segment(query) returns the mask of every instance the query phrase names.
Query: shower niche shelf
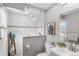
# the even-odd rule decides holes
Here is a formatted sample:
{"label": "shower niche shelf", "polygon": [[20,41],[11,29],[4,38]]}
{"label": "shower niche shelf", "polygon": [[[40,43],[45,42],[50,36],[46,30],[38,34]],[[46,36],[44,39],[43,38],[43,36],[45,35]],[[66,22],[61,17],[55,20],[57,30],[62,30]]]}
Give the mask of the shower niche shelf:
{"label": "shower niche shelf", "polygon": [[43,26],[19,26],[7,25],[7,27],[14,28],[43,28]]}

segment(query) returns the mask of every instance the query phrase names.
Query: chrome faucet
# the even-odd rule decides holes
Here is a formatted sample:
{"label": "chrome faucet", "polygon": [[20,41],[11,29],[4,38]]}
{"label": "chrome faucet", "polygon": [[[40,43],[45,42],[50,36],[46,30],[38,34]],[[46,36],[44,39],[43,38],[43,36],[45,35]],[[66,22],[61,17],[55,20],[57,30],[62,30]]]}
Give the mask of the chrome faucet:
{"label": "chrome faucet", "polygon": [[76,48],[74,44],[73,46],[72,42],[69,46],[69,50],[73,52],[76,52]]}
{"label": "chrome faucet", "polygon": [[73,46],[74,45],[70,44],[69,49],[71,51],[73,51]]}

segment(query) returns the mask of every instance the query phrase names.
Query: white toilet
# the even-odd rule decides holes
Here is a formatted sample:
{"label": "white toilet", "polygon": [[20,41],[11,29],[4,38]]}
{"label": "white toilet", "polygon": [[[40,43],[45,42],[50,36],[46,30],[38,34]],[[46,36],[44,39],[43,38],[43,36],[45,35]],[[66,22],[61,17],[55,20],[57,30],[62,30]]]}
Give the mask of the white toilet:
{"label": "white toilet", "polygon": [[45,46],[46,52],[40,53],[36,55],[39,56],[50,56],[51,53],[50,52],[51,48],[55,47],[53,46],[55,45],[52,45],[45,43]]}

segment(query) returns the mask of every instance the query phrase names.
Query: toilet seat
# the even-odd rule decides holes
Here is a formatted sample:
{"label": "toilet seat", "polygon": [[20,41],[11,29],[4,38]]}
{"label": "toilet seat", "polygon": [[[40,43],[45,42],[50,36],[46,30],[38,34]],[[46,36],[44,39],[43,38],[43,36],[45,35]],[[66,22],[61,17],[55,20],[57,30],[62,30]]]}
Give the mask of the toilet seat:
{"label": "toilet seat", "polygon": [[49,55],[45,52],[44,53],[40,53],[36,56],[47,56]]}

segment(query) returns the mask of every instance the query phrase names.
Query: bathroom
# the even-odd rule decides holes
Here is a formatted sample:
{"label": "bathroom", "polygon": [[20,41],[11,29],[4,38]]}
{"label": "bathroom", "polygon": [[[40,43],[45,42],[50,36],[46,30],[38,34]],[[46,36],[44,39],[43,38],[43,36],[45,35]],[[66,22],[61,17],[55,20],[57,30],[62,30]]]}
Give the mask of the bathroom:
{"label": "bathroom", "polygon": [[[79,22],[78,18],[79,20],[78,14],[79,16],[79,3],[73,4],[75,3],[0,3],[0,56],[75,56],[75,55],[79,56],[79,31],[78,26],[79,28],[78,24]],[[11,51],[11,46],[14,49],[12,50]],[[12,43],[10,45],[10,39]],[[64,51],[64,53],[60,53],[62,52]],[[53,28],[53,29],[51,28],[52,26]],[[73,48],[75,47],[76,49]],[[58,52],[59,51],[61,52]]]}

